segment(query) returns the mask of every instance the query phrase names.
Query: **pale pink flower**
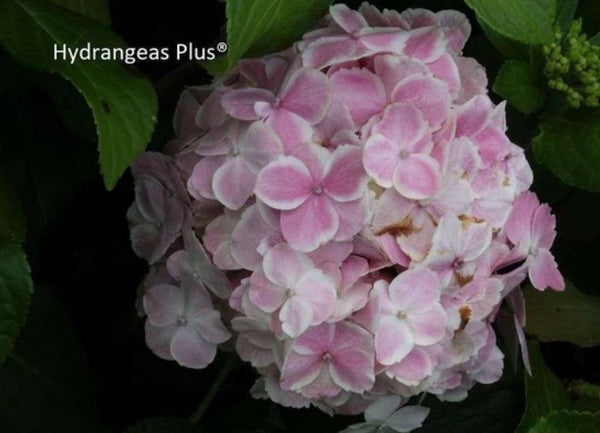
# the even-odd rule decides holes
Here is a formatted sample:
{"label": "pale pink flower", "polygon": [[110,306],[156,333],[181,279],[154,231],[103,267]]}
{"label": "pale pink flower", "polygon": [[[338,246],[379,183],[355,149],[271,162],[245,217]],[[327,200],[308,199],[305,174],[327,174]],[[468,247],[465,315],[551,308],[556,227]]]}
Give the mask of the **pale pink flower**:
{"label": "pale pink flower", "polygon": [[317,325],[328,319],[333,313],[336,296],[335,282],[321,270],[314,267],[312,261],[304,254],[294,250],[288,244],[278,244],[269,250],[264,257],[263,266],[263,273],[254,273],[249,280],[250,286],[249,291],[250,299],[256,306],[269,313],[279,310],[278,317],[281,322],[282,330],[291,337],[297,337],[307,330],[311,326]]}
{"label": "pale pink flower", "polygon": [[296,151],[293,156],[281,157],[268,165],[261,171],[257,179],[256,194],[258,198],[272,208],[281,210],[281,227],[284,238],[292,247],[305,252],[311,251],[332,240],[347,240],[360,231],[366,213],[361,198],[365,192],[366,178],[360,159],[361,150],[355,146],[339,146],[333,153],[315,145],[310,145]]}
{"label": "pale pink flower", "polygon": [[285,360],[282,370],[281,384],[283,389],[296,391],[309,398],[315,398],[332,397],[344,390],[360,393],[370,389],[374,383],[373,340],[371,334],[361,327],[348,321],[343,321],[333,324],[324,324],[312,328],[295,340]]}

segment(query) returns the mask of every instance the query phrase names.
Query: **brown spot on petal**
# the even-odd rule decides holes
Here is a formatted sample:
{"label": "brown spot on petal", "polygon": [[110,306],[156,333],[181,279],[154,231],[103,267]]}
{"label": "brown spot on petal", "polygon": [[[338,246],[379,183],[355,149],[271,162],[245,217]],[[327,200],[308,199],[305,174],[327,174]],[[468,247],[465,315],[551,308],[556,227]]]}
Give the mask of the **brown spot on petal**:
{"label": "brown spot on petal", "polygon": [[510,186],[510,179],[507,177],[505,177],[503,181],[503,186],[507,186],[506,187]]}
{"label": "brown spot on petal", "polygon": [[459,327],[454,331],[455,335],[465,329],[466,325],[469,323],[472,311],[470,307],[468,306],[463,306],[459,308],[459,312],[461,320]]}
{"label": "brown spot on petal", "polygon": [[454,274],[456,281],[460,287],[464,286],[469,283],[473,280],[473,276],[472,275],[464,276],[459,272],[454,272]]}
{"label": "brown spot on petal", "polygon": [[477,223],[481,223],[485,221],[484,220],[479,218],[462,214],[462,215],[458,216],[459,219],[462,223],[464,229],[466,229],[470,226]]}
{"label": "brown spot on petal", "polygon": [[391,224],[380,229],[375,233],[376,237],[384,234],[389,233],[396,237],[402,235],[407,236],[413,233],[417,232],[421,230],[412,224],[412,219],[410,215],[408,215],[401,222]]}

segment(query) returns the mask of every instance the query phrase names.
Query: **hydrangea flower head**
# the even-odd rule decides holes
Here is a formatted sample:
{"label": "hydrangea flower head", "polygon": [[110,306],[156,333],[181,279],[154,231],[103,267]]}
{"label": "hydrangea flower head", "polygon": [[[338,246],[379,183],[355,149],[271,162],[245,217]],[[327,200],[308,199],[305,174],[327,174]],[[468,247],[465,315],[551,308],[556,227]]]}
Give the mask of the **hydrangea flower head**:
{"label": "hydrangea flower head", "polygon": [[154,267],[142,286],[148,345],[157,355],[191,368],[203,368],[213,360],[217,347],[233,335],[238,354],[261,374],[252,393],[291,407],[315,406],[329,413],[365,414],[366,422],[347,431],[410,431],[420,426],[429,410],[407,402],[425,392],[447,401],[462,400],[476,383],[491,383],[501,378],[504,356],[497,346],[494,320],[513,310],[515,333],[523,345],[524,312],[519,285],[528,277],[535,289],[564,290],[565,284],[551,253],[556,220],[531,190],[532,172],[522,150],[506,136],[505,103],[495,105],[487,95],[485,70],[475,61],[460,53],[470,34],[470,24],[461,12],[412,9],[401,12],[378,9],[365,3],[356,11],[342,4],[333,5],[323,23],[285,51],[243,61],[211,86],[191,87],[182,94],[175,116],[176,137],[165,149],[165,154],[146,153],[132,166],[137,196],[128,214],[134,251]]}

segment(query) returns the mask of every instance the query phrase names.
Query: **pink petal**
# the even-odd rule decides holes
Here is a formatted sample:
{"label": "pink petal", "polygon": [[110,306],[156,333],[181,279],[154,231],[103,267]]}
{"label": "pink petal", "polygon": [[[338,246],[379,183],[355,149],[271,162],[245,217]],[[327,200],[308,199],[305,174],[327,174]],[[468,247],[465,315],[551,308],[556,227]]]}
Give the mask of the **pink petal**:
{"label": "pink petal", "polygon": [[389,55],[380,55],[375,58],[374,65],[375,73],[381,80],[384,85],[387,94],[391,95],[395,86],[402,80],[408,76],[417,74],[422,75],[427,74],[429,71],[427,66],[418,60],[409,58],[405,56]]}
{"label": "pink petal", "polygon": [[337,294],[333,280],[329,278],[319,269],[315,269],[308,272],[302,276],[295,286],[295,291],[296,295],[303,298],[309,302],[312,308],[313,315],[311,325],[317,325],[328,319],[332,315]]}
{"label": "pink petal", "polygon": [[323,188],[324,192],[337,201],[346,202],[358,199],[363,195],[367,180],[362,163],[362,150],[356,146],[348,145],[344,145],[336,148],[333,154],[329,160],[325,170],[326,174],[323,183]]}
{"label": "pink petal", "polygon": [[448,42],[449,47],[456,52],[460,52],[463,48],[467,39],[468,39],[471,33],[471,26],[469,21],[463,13],[453,10],[443,10],[436,13],[436,17],[438,20],[439,24],[443,29],[445,33],[445,37]]}
{"label": "pink petal", "polygon": [[284,109],[277,109],[270,115],[266,121],[273,129],[281,140],[284,148],[284,153],[288,154],[297,146],[312,141],[313,129],[307,120],[292,112]]}
{"label": "pink petal", "polygon": [[211,308],[206,308],[200,312],[200,313],[197,317],[188,319],[188,327],[204,339],[209,342],[216,344],[226,342],[231,336],[231,335],[222,322],[219,312]]}
{"label": "pink petal", "polygon": [[400,147],[394,142],[380,134],[376,134],[369,137],[365,145],[363,156],[363,163],[366,171],[381,187],[390,188],[393,184],[392,180],[394,172],[399,160]]}
{"label": "pink petal", "polygon": [[433,363],[426,351],[418,347],[416,347],[401,361],[389,368],[386,372],[387,374],[391,374],[399,381],[407,385],[417,385],[422,380],[426,378],[433,370]]}
{"label": "pink petal", "polygon": [[356,49],[356,41],[345,35],[339,36],[321,37],[310,43],[302,53],[302,60],[303,66],[316,69],[320,69],[334,64],[352,59]]}
{"label": "pink petal", "polygon": [[331,349],[336,333],[336,325],[328,323],[325,323],[311,328],[294,342],[293,351],[301,355],[317,355],[319,356]]}
{"label": "pink petal", "polygon": [[280,107],[292,112],[303,118],[313,125],[321,121],[325,115],[329,106],[331,99],[331,94],[327,77],[322,73],[313,69],[298,69],[291,77],[280,97],[281,101]]}
{"label": "pink petal", "polygon": [[242,207],[253,193],[255,180],[255,176],[249,169],[244,159],[239,155],[230,159],[215,172],[212,182],[212,189],[217,200],[230,209],[236,210]]}
{"label": "pink petal", "polygon": [[344,69],[334,73],[330,78],[330,84],[333,92],[337,97],[341,98],[348,108],[353,119],[356,124],[361,125],[365,123],[371,116],[380,112],[384,107],[387,99],[383,85],[378,77],[366,69]]}
{"label": "pink petal", "polygon": [[414,145],[425,137],[428,131],[427,121],[419,109],[408,105],[393,104],[386,107],[383,117],[373,128],[373,133],[380,133],[403,149],[411,149]]}
{"label": "pink petal", "polygon": [[281,213],[281,226],[283,235],[292,247],[300,251],[307,252],[313,251],[333,238],[338,230],[339,224],[339,219],[334,207],[333,207],[328,198],[322,195],[311,195],[304,203],[295,209]]}
{"label": "pink petal", "polygon": [[281,380],[281,388],[288,390],[297,390],[313,382],[317,378],[322,367],[321,355],[309,356],[304,356],[291,352],[286,359],[282,367]]}
{"label": "pink petal", "polygon": [[526,191],[515,199],[511,213],[505,225],[505,232],[510,241],[516,245],[522,242],[529,243],[532,236],[532,224],[535,213],[540,203],[534,192]]}
{"label": "pink petal", "polygon": [[434,62],[429,64],[428,66],[432,73],[447,84],[450,91],[454,96],[459,94],[461,87],[461,82],[458,68],[455,61],[450,54],[444,53],[441,57]]}
{"label": "pink petal", "polygon": [[429,345],[437,343],[445,336],[446,316],[444,309],[438,304],[434,304],[432,309],[425,313],[412,315],[412,314],[407,317],[407,321],[409,326],[412,331],[415,344],[422,345]]}
{"label": "pink petal", "polygon": [[190,368],[200,369],[206,367],[214,360],[216,353],[216,345],[208,342],[195,334],[185,327],[181,327],[172,339],[170,347],[171,353],[174,359],[181,365]]}
{"label": "pink petal", "polygon": [[403,80],[395,87],[391,97],[392,101],[414,106],[420,110],[428,121],[432,128],[438,128],[448,116],[450,112],[450,104],[451,100],[448,87],[443,81],[432,77],[416,75],[413,75]]}
{"label": "pink petal", "polygon": [[533,242],[540,248],[550,249],[556,235],[555,229],[556,223],[555,217],[551,213],[550,207],[546,204],[541,204],[536,210],[533,218],[532,225]]}
{"label": "pink petal", "polygon": [[477,95],[457,108],[457,122],[456,137],[460,137],[465,136],[472,137],[484,127],[491,113],[493,107],[492,103],[487,95]]}
{"label": "pink petal", "polygon": [[292,157],[281,157],[266,166],[259,174],[257,178],[255,190],[257,197],[271,207],[283,210],[295,209],[307,200],[312,192],[313,183],[308,170],[304,164],[296,158]]}
{"label": "pink petal", "polygon": [[344,353],[342,356],[336,356],[329,365],[329,372],[334,382],[343,389],[347,391],[359,393],[370,390],[373,386],[375,381],[374,368],[374,360],[372,352],[356,351]]}
{"label": "pink petal", "polygon": [[314,266],[310,259],[304,254],[298,251],[294,250],[291,246],[284,243],[281,243],[271,248],[266,254],[264,258],[263,265],[265,274],[270,281],[286,288],[293,288],[304,274],[314,268]]}
{"label": "pink petal", "polygon": [[565,288],[565,282],[551,253],[546,249],[540,249],[535,257],[529,264],[529,279],[534,287],[539,290],[543,290],[548,287],[557,291],[563,291]]}
{"label": "pink petal", "polygon": [[401,53],[405,47],[408,39],[408,34],[404,31],[392,28],[365,28],[359,32],[359,39],[362,45],[367,48],[367,52],[365,54],[376,52],[386,52]]}
{"label": "pink petal", "polygon": [[427,155],[419,154],[413,154],[399,162],[393,174],[393,182],[394,186],[398,192],[408,198],[420,200],[433,196],[438,190],[441,184],[441,176],[439,164],[436,160]]}
{"label": "pink petal", "polygon": [[345,203],[335,202],[332,204],[336,211],[339,220],[338,229],[334,237],[334,241],[347,241],[359,233],[367,225],[369,216],[369,211],[368,207],[370,203],[368,195],[357,200]]}
{"label": "pink petal", "polygon": [[284,332],[294,339],[307,330],[313,321],[313,310],[310,300],[304,298],[299,296],[291,296],[283,305],[279,314],[279,318],[282,323],[282,328]]}
{"label": "pink petal", "polygon": [[375,349],[377,361],[384,365],[391,365],[401,361],[413,348],[414,342],[412,334],[406,322],[390,315],[386,315],[381,318],[378,330],[375,336]]}
{"label": "pink petal", "polygon": [[244,89],[240,89],[229,92],[223,95],[221,102],[224,108],[228,114],[237,119],[244,120],[255,120],[259,118],[255,111],[254,107],[256,102],[261,101],[269,103],[273,102],[275,96],[269,91],[264,89],[252,88],[248,88]]}
{"label": "pink petal", "polygon": [[257,271],[261,269],[263,260],[263,256],[257,251],[262,242],[271,240],[275,241],[280,236],[278,231],[273,230],[263,219],[255,204],[245,210],[240,221],[231,234],[232,245],[231,250],[232,258],[244,268],[253,271]]}
{"label": "pink petal", "polygon": [[270,282],[264,275],[255,273],[251,277],[250,282],[249,297],[251,302],[259,308],[267,313],[271,313],[277,310],[285,301],[285,288],[276,285]]}
{"label": "pink petal", "polygon": [[162,359],[169,360],[173,360],[173,356],[171,354],[170,345],[174,335],[180,327],[174,324],[164,327],[160,327],[152,325],[149,320],[146,320],[145,325],[145,340],[148,347],[156,355]]}
{"label": "pink petal", "polygon": [[249,168],[254,174],[258,174],[258,172],[272,160],[283,153],[283,145],[277,135],[270,126],[262,122],[254,122],[249,128],[244,138],[240,151],[240,153],[246,161]]}
{"label": "pink petal", "polygon": [[361,15],[344,4],[334,4],[329,9],[329,13],[331,17],[342,29],[348,33],[353,33],[365,27],[368,25],[365,19]]}
{"label": "pink petal", "polygon": [[190,177],[187,182],[187,189],[191,196],[197,199],[207,198],[208,199],[216,199],[212,189],[212,183],[215,172],[227,161],[228,157],[224,156],[215,156],[213,157],[206,157],[200,160],[195,166]]}
{"label": "pink petal", "polygon": [[405,270],[393,280],[388,288],[390,299],[397,310],[405,313],[409,312],[418,314],[428,311],[433,305],[439,301],[441,290],[440,281],[438,275],[434,272],[426,268]]}
{"label": "pink petal", "polygon": [[155,326],[166,326],[175,323],[180,315],[183,313],[183,300],[180,289],[174,286],[165,284],[160,284],[149,289],[143,297],[144,310],[148,316],[149,322]]}
{"label": "pink petal", "polygon": [[418,59],[426,63],[432,62],[438,59],[444,52],[446,47],[446,43],[443,32],[439,27],[432,26],[430,27],[424,27],[413,30],[410,33],[403,50],[404,54]]}

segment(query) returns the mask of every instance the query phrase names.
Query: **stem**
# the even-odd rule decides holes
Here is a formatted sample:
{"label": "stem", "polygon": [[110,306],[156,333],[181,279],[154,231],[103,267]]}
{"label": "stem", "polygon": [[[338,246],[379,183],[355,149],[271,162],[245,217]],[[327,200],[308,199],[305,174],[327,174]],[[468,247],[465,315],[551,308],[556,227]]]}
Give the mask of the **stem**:
{"label": "stem", "polygon": [[198,423],[212,403],[222,384],[235,365],[237,360],[236,355],[232,354],[219,372],[214,381],[197,408],[189,418],[190,422],[194,424]]}
{"label": "stem", "polygon": [[419,397],[417,401],[417,405],[423,405],[424,402],[426,397],[427,397],[427,393],[425,392],[423,392]]}
{"label": "stem", "polygon": [[570,382],[567,388],[568,391],[578,397],[584,397],[593,399],[600,400],[600,386],[589,383],[583,380],[577,379]]}

